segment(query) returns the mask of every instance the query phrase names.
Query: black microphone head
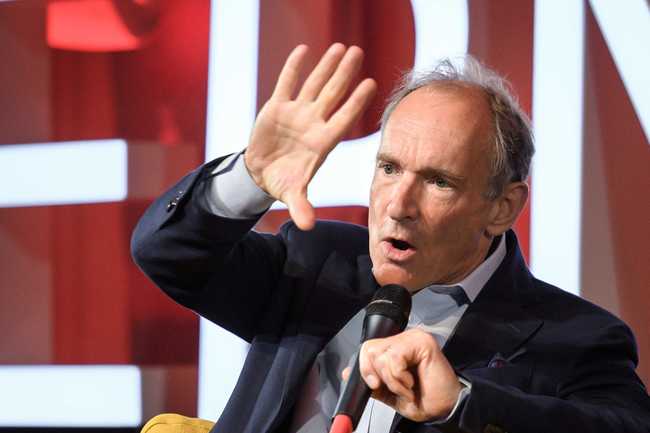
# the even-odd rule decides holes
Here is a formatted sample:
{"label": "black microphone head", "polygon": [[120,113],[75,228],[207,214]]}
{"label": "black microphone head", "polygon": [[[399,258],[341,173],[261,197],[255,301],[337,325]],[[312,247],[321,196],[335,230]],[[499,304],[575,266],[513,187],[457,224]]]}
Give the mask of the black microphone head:
{"label": "black microphone head", "polygon": [[366,307],[366,317],[373,315],[381,315],[389,318],[395,322],[403,330],[407,324],[412,304],[411,295],[404,287],[394,284],[390,284],[380,288],[375,294],[371,302]]}

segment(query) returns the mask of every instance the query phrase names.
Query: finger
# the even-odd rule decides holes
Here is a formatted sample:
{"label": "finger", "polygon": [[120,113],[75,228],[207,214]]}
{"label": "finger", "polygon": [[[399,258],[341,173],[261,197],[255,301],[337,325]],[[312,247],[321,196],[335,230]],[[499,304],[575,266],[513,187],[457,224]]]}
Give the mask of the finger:
{"label": "finger", "polygon": [[415,385],[415,379],[413,374],[407,369],[408,370],[402,370],[401,372],[397,373],[393,373],[398,380],[408,389],[413,390],[413,389]]}
{"label": "finger", "polygon": [[315,212],[312,206],[307,199],[306,192],[298,192],[289,194],[285,203],[289,210],[290,216],[298,228],[304,231],[312,229],[315,224]]}
{"label": "finger", "polygon": [[347,367],[342,371],[341,376],[344,381],[347,381],[350,375],[351,371],[351,367]]}
{"label": "finger", "polygon": [[324,85],[330,78],[336,69],[339,63],[346,52],[345,46],[340,43],[335,43],[329,48],[320,60],[303,85],[297,99],[314,100],[322,90]]}
{"label": "finger", "polygon": [[290,99],[292,96],[295,88],[298,81],[305,57],[308,51],[308,45],[301,44],[294,48],[287,58],[278,78],[276,86],[272,95],[272,98],[285,99]]}
{"label": "finger", "polygon": [[391,374],[407,389],[412,390],[415,383],[414,377],[408,369],[408,365],[406,359],[402,356],[394,355],[391,360],[389,366],[391,370]]}
{"label": "finger", "polygon": [[370,389],[375,390],[379,388],[382,384],[379,378],[380,376],[379,372],[375,369],[374,363],[374,359],[377,353],[378,349],[377,345],[371,340],[368,340],[362,344],[359,356],[359,369],[362,377]]}
{"label": "finger", "polygon": [[351,83],[361,67],[363,59],[363,52],[359,47],[353,46],[348,49],[338,65],[335,72],[325,85],[316,99],[320,112],[324,117],[328,117],[345,94]]}
{"label": "finger", "polygon": [[361,82],[355,89],[347,100],[331,117],[327,123],[327,128],[331,130],[335,138],[334,142],[338,143],[347,132],[354,124],[365,110],[376,92],[377,86],[373,79],[368,78]]}
{"label": "finger", "polygon": [[402,367],[396,366],[394,364],[405,365],[403,361],[399,359],[399,355],[395,355],[390,350],[377,357],[375,367],[377,371],[379,371],[381,380],[389,390],[395,395],[411,401],[414,399],[414,392],[403,384],[399,377],[403,371]]}

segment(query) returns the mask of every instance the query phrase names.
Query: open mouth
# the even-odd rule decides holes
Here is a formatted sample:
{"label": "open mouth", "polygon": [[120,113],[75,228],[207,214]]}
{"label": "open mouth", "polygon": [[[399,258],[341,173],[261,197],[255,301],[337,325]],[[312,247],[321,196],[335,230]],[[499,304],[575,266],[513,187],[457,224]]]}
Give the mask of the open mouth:
{"label": "open mouth", "polygon": [[390,237],[385,237],[381,243],[385,258],[394,263],[398,263],[405,264],[415,256],[416,252],[415,246],[404,240]]}
{"label": "open mouth", "polygon": [[407,242],[405,241],[391,238],[390,241],[391,245],[395,248],[399,250],[404,251],[413,248],[413,246]]}

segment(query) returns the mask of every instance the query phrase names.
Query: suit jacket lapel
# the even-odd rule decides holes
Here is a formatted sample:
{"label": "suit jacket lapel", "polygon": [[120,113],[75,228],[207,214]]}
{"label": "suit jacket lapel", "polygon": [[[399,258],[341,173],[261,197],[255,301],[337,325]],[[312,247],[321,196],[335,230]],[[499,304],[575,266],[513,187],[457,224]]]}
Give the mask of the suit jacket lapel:
{"label": "suit jacket lapel", "polygon": [[444,352],[451,364],[458,370],[488,362],[497,353],[507,358],[525,343],[543,324],[544,322],[528,313],[526,306],[535,302],[536,295],[533,288],[532,279],[519,250],[514,232],[508,232],[506,239],[508,252],[502,263],[475,300],[468,308],[444,348]]}
{"label": "suit jacket lapel", "polygon": [[457,370],[485,365],[497,354],[501,354],[506,358],[510,356],[520,348],[535,332],[542,325],[542,321],[530,316],[521,307],[510,305],[504,305],[500,303],[486,301],[480,303],[474,308],[468,309],[458,325],[454,334],[448,341],[443,351],[452,366]]}

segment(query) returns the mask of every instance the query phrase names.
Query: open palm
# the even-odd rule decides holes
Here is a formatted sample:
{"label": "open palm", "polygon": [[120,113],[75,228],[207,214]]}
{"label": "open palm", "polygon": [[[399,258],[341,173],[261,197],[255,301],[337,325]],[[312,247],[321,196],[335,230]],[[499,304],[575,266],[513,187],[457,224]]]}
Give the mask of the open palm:
{"label": "open palm", "polygon": [[328,155],[363,112],[376,90],[375,82],[371,79],[364,79],[339,106],[361,66],[363,55],[362,49],[353,46],[347,49],[341,44],[334,44],[328,50],[308,77],[299,92],[294,96],[300,71],[308,48],[304,45],[297,46],[289,56],[281,72],[273,94],[261,110],[256,120],[245,156],[246,167],[256,183],[270,195],[286,204],[293,220],[300,229],[307,230],[313,226],[315,219],[313,208],[307,199],[307,186]]}

